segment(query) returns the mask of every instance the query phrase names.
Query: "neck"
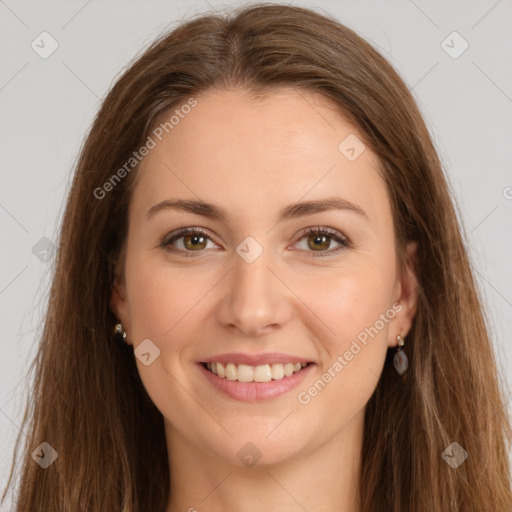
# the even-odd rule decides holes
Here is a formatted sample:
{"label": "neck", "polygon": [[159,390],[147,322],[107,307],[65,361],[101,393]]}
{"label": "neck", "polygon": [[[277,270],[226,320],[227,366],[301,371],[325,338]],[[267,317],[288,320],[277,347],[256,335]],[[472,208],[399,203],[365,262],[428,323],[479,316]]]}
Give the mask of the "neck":
{"label": "neck", "polygon": [[364,413],[364,409],[340,432],[331,437],[329,441],[309,452],[300,453],[278,463],[263,465],[257,464],[249,468],[223,458],[214,452],[200,447],[166,422],[166,432],[171,480],[171,494],[166,512],[189,512],[237,510],[245,512],[259,512],[263,509],[268,512],[295,512],[301,510],[329,512],[359,512],[358,495]]}

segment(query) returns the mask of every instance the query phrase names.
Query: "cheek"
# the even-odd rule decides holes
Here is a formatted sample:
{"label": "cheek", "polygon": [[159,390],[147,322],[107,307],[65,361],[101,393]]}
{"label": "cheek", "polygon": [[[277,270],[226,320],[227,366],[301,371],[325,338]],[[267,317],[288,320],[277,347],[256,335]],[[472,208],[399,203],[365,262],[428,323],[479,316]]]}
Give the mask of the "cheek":
{"label": "cheek", "polygon": [[159,349],[159,355],[152,363],[146,366],[136,357],[136,362],[140,376],[145,388],[153,402],[166,418],[171,418],[173,423],[180,423],[178,412],[190,407],[190,396],[182,391],[182,385],[187,382],[187,374],[183,364],[186,356],[191,337],[192,326],[201,322],[196,313],[200,310],[198,302],[210,287],[203,279],[190,279],[192,273],[183,271],[155,261],[146,253],[133,251],[126,261],[127,290],[130,300],[131,327],[135,349],[144,339],[150,339]]}
{"label": "cheek", "polygon": [[132,257],[126,261],[127,277],[127,291],[130,298],[130,311],[135,344],[145,338],[153,338],[162,342],[174,331],[178,329],[182,320],[207,291],[209,287],[207,282],[192,272],[174,268],[159,261],[155,261],[143,253],[132,253]]}
{"label": "cheek", "polygon": [[317,377],[322,380],[314,390],[303,389],[308,396],[305,400],[322,395],[316,402],[325,404],[343,397],[344,407],[339,410],[339,414],[354,412],[364,405],[371,395],[377,383],[388,347],[387,341],[389,324],[396,314],[390,302],[394,285],[393,257],[386,261],[383,257],[380,261],[367,259],[337,272],[331,272],[315,279],[316,287],[304,280],[304,286],[297,288],[301,297],[305,297],[310,314],[303,308],[302,319],[308,318],[308,328],[314,335],[318,351],[322,355]]}
{"label": "cheek", "polygon": [[384,269],[382,265],[362,264],[358,266],[354,265],[343,269],[319,275],[312,279],[299,279],[294,289],[312,311],[317,327],[314,332],[321,332],[325,340],[329,340],[329,352],[344,350],[348,343],[377,323],[378,330],[385,335],[388,321],[383,325],[380,319],[391,307],[390,301],[394,287],[394,275],[392,266]]}
{"label": "cheek", "polygon": [[[389,303],[391,279],[383,280],[379,278],[380,273],[368,272],[331,276],[325,281],[322,295],[318,290],[309,298],[308,305],[316,314],[308,327],[314,332],[318,351],[323,354],[320,365],[313,379],[297,391],[298,410],[309,418],[318,428],[322,428],[325,436],[335,435],[342,425],[348,424],[365,406],[376,388],[387,350],[387,337],[388,325],[394,314]],[[324,423],[326,410],[330,411],[328,424]]]}

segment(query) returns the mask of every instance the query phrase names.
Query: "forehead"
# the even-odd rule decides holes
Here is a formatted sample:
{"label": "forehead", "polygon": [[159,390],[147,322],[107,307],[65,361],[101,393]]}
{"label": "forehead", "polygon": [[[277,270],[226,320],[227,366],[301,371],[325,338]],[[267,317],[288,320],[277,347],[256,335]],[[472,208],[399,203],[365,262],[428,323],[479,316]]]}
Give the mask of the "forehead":
{"label": "forehead", "polygon": [[[377,216],[379,208],[388,208],[385,187],[379,173],[379,160],[364,144],[362,134],[341,115],[334,104],[319,94],[292,88],[284,88],[257,98],[243,90],[209,91],[193,97],[197,102],[196,106],[173,120],[172,128],[168,127],[140,165],[133,200],[135,210],[147,209],[161,200],[181,198],[200,199],[223,205],[228,211],[232,208],[234,214],[260,214],[300,200],[340,195],[353,202],[363,202]],[[161,118],[164,123],[175,112],[176,108]]]}

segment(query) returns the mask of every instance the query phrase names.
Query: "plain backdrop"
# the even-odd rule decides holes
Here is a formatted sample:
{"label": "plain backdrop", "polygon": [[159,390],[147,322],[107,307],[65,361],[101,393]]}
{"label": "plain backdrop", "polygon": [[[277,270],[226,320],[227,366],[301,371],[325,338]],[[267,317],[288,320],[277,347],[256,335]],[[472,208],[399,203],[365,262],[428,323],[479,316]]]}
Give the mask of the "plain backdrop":
{"label": "plain backdrop", "polygon": [[[52,247],[78,152],[98,107],[117,76],[142,49],[161,33],[196,13],[227,8],[242,2],[188,1],[104,1],[30,2],[0,0],[0,36],[1,176],[0,199],[1,248],[0,303],[0,485],[3,490],[11,462],[12,453],[30,383],[24,375],[35,352],[50,281],[53,260]],[[330,13],[371,42],[390,60],[416,96],[439,150],[467,235],[468,247],[492,329],[492,340],[500,368],[509,387],[512,382],[512,269],[512,29],[512,3],[506,0],[445,2],[419,0],[387,1],[324,1],[291,3]],[[58,45],[52,55],[44,55]]]}

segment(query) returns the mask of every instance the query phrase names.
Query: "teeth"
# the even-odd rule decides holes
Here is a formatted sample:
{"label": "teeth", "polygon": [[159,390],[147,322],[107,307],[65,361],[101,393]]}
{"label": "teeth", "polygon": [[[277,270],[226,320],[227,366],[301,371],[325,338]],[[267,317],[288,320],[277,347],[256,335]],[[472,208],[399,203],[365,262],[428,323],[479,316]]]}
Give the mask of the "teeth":
{"label": "teeth", "polygon": [[238,370],[237,374],[239,383],[240,382],[253,382],[254,367],[242,364],[238,365]]}
{"label": "teeth", "polygon": [[272,380],[272,373],[270,365],[266,364],[268,365],[264,365],[256,366],[254,369],[253,376],[253,380],[256,382],[268,382]]}
{"label": "teeth", "polygon": [[308,365],[304,363],[269,364],[253,366],[242,364],[236,365],[233,363],[229,363],[224,366],[222,363],[216,362],[206,363],[207,369],[220,377],[229,380],[237,380],[244,383],[253,382],[269,382],[272,380],[279,380],[285,377],[289,377]]}
{"label": "teeth", "polygon": [[284,365],[284,373],[286,377],[287,377],[291,376],[294,372],[294,364],[292,363],[288,363]]}
{"label": "teeth", "polygon": [[284,376],[284,368],[282,364],[273,364],[271,368],[271,373],[272,379],[277,380],[282,379]]}
{"label": "teeth", "polygon": [[238,376],[238,374],[237,367],[232,363],[228,363],[225,368],[225,377],[229,380],[237,380]]}

